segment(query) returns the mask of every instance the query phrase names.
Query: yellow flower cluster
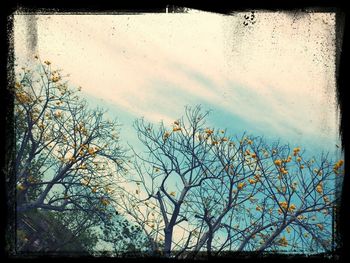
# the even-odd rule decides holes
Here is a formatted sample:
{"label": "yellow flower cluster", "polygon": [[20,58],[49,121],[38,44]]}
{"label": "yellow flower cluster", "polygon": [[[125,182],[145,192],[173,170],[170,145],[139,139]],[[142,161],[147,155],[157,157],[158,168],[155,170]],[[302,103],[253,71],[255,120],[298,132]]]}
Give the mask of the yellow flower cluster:
{"label": "yellow flower cluster", "polygon": [[213,140],[211,143],[213,145],[218,145],[218,141]]}
{"label": "yellow flower cluster", "polygon": [[334,165],[333,170],[337,175],[338,173],[339,168],[343,165],[344,161],[342,160],[340,160]]}
{"label": "yellow flower cluster", "polygon": [[84,164],[82,164],[78,167],[81,169],[86,169],[88,167]]}
{"label": "yellow flower cluster", "polygon": [[256,174],[255,176],[254,174],[254,177],[256,181],[260,181],[261,174],[260,176],[260,174]]}
{"label": "yellow flower cluster", "polygon": [[289,226],[287,227],[286,228],[287,233],[290,233],[291,231],[290,227]]}
{"label": "yellow flower cluster", "polygon": [[281,167],[280,170],[281,173],[285,175],[286,174],[288,174],[288,171],[283,167]]}
{"label": "yellow flower cluster", "polygon": [[278,159],[279,160],[275,160],[274,163],[275,165],[280,166],[282,165],[282,161]]}
{"label": "yellow flower cluster", "polygon": [[244,182],[240,183],[239,183],[237,187],[239,190],[243,189],[246,185],[246,183]]}
{"label": "yellow flower cluster", "polygon": [[279,202],[279,204],[282,208],[286,210],[288,207],[288,205],[286,201],[282,201],[284,202]]}
{"label": "yellow flower cluster", "polygon": [[62,116],[62,112],[60,111],[56,111],[54,114],[55,117],[57,118],[61,118]]}
{"label": "yellow flower cluster", "polygon": [[163,136],[163,140],[169,139],[168,138],[170,135],[171,134],[167,131],[166,131]]}
{"label": "yellow flower cluster", "polygon": [[28,177],[28,181],[31,183],[35,183],[39,181],[34,177],[31,175]]}
{"label": "yellow flower cluster", "polygon": [[322,176],[322,170],[320,169],[316,169],[316,168],[313,170],[315,174],[316,173],[318,176]]}
{"label": "yellow flower cluster", "polygon": [[288,163],[289,162],[293,159],[292,158],[291,156],[288,156],[288,158],[284,160],[284,161]]}
{"label": "yellow flower cluster", "polygon": [[322,231],[324,228],[325,227],[321,224],[316,224],[317,227]]}
{"label": "yellow flower cluster", "polygon": [[26,189],[26,187],[22,184],[18,184],[16,188],[18,188],[16,189],[22,191]]}
{"label": "yellow flower cluster", "polygon": [[57,71],[53,71],[52,74],[51,81],[54,82],[58,82],[61,78],[61,77]]}
{"label": "yellow flower cluster", "polygon": [[293,155],[296,156],[297,156],[297,155],[300,151],[300,147],[297,147],[293,149],[293,153],[294,151]]}
{"label": "yellow flower cluster", "polygon": [[[285,201],[281,202],[279,202],[279,204],[283,210],[287,210],[287,211],[292,213],[294,212],[296,208],[295,204],[291,204],[288,208],[288,203]],[[279,214],[282,214],[282,212],[279,208]]]}
{"label": "yellow flower cluster", "polygon": [[15,83],[15,88],[19,89],[20,88],[23,86],[18,82]]}
{"label": "yellow flower cluster", "polygon": [[294,212],[294,211],[296,208],[297,207],[293,204],[292,203],[288,209],[289,212]]}
{"label": "yellow flower cluster", "polygon": [[88,186],[90,182],[88,182],[90,181],[86,179],[82,179],[81,182],[83,185]]}
{"label": "yellow flower cluster", "polygon": [[316,187],[316,191],[320,194],[324,193],[323,192],[323,189],[321,181]]}
{"label": "yellow flower cluster", "polygon": [[324,196],[323,199],[325,203],[329,203],[330,201],[328,196]]}
{"label": "yellow flower cluster", "polygon": [[107,198],[103,198],[102,197],[101,202],[104,206],[108,206],[106,205],[110,204],[109,200],[105,199]]}
{"label": "yellow flower cluster", "polygon": [[284,247],[288,246],[288,242],[286,238],[286,237],[283,236],[278,242],[279,245]]}
{"label": "yellow flower cluster", "polygon": [[91,155],[95,154],[98,150],[96,147],[89,147],[88,149],[88,153]]}
{"label": "yellow flower cluster", "polygon": [[30,97],[27,95],[23,93],[17,93],[16,96],[16,98],[19,102],[24,104],[25,103],[30,103],[32,101]]}
{"label": "yellow flower cluster", "polygon": [[175,125],[173,128],[173,132],[181,131],[181,127],[178,125],[180,125],[179,121],[174,121],[174,125]]}
{"label": "yellow flower cluster", "polygon": [[208,136],[212,135],[214,131],[208,128],[206,129],[205,130],[205,134],[206,132]]}
{"label": "yellow flower cluster", "polygon": [[249,183],[251,184],[255,184],[256,182],[256,180],[250,178],[249,180],[248,178]]}

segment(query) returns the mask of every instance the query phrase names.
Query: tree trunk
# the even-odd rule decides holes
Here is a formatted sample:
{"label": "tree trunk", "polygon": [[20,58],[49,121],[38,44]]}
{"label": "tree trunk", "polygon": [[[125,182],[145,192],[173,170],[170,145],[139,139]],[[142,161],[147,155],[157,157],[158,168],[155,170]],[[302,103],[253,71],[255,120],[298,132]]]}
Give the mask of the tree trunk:
{"label": "tree trunk", "polygon": [[172,238],[173,232],[173,227],[169,227],[164,230],[165,236],[164,247],[164,251],[163,249],[165,257],[170,257],[171,247]]}

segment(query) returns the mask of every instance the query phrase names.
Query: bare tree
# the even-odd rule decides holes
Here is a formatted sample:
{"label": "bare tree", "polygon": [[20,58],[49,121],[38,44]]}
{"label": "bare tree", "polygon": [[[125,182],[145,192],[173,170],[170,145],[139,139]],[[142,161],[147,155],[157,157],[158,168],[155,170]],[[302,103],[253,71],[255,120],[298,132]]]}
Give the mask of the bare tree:
{"label": "bare tree", "polygon": [[[116,122],[103,119],[105,111],[101,109],[90,110],[84,100],[78,97],[80,88],[74,89],[68,86],[61,71],[52,69],[50,61],[39,62],[38,57],[31,68],[16,68],[16,81],[14,89],[15,101],[15,118],[16,154],[14,162],[17,186],[17,211],[21,213],[36,209],[48,210],[62,212],[66,211],[75,212],[76,220],[67,220],[74,233],[83,226],[87,227],[101,220],[106,221],[116,213],[113,204],[115,200],[113,185],[117,184],[119,176],[125,173],[124,163],[126,159],[125,152],[120,145]],[[78,214],[85,215],[78,218]]]}
{"label": "bare tree", "polygon": [[[195,256],[198,251],[207,251],[208,255],[217,254],[223,251],[263,251],[287,249],[289,250],[328,251],[332,249],[333,221],[332,212],[335,202],[335,178],[342,173],[342,160],[333,164],[326,153],[317,158],[307,159],[304,151],[299,147],[292,148],[288,145],[280,145],[279,143],[267,144],[262,137],[250,137],[244,134],[241,138],[228,136],[226,131],[205,126],[205,119],[209,112],[203,113],[198,105],[194,108],[187,107],[185,117],[175,121],[169,131],[162,122],[157,128],[141,119],[134,122],[138,137],[147,150],[143,154],[135,152],[135,174],[130,180],[137,185],[133,190],[125,191],[124,200],[118,205],[149,232],[150,239],[164,241],[161,245],[165,256],[184,256],[183,252],[194,252],[186,255]],[[153,218],[149,218],[149,213],[153,213]]]}

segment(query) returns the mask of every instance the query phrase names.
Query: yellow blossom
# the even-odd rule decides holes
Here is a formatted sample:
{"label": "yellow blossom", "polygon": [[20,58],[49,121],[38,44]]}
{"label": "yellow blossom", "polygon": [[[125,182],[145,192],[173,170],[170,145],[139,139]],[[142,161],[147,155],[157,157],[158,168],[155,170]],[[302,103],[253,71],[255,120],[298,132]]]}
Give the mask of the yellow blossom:
{"label": "yellow blossom", "polygon": [[280,246],[284,246],[284,247],[288,246],[288,242],[284,236],[278,241],[278,242]]}
{"label": "yellow blossom", "polygon": [[293,204],[291,204],[289,208],[288,207],[289,212],[294,212],[294,211],[296,208],[297,207]]}
{"label": "yellow blossom", "polygon": [[280,160],[275,160],[274,163],[275,165],[280,166],[282,165],[282,161]]}
{"label": "yellow blossom", "polygon": [[290,233],[291,231],[289,225],[286,229],[287,233]]}
{"label": "yellow blossom", "polygon": [[316,224],[317,227],[322,231],[324,228],[325,227],[321,224]]}
{"label": "yellow blossom", "polygon": [[248,178],[249,183],[251,184],[255,184],[257,182],[255,180],[250,178],[249,180]]}
{"label": "yellow blossom", "polygon": [[323,188],[321,184],[318,184],[316,187],[316,191],[321,194],[323,193]]}
{"label": "yellow blossom", "polygon": [[18,188],[16,189],[22,191],[26,189],[24,185],[22,184],[19,184],[19,186],[18,184],[16,188]]}
{"label": "yellow blossom", "polygon": [[89,185],[89,181],[86,179],[82,179],[81,182],[83,185],[88,186]]}
{"label": "yellow blossom", "polygon": [[286,201],[282,201],[284,202],[279,202],[280,206],[284,209],[287,209],[288,205]]}
{"label": "yellow blossom", "polygon": [[293,155],[296,156],[299,152],[300,151],[300,147],[297,147],[293,149],[293,153],[294,151]]}
{"label": "yellow blossom", "polygon": [[255,176],[254,174],[254,178],[257,180],[255,181],[259,181],[261,176],[260,174],[256,174]]}
{"label": "yellow blossom", "polygon": [[171,134],[167,131],[166,131],[163,136],[163,139],[166,140],[170,135]]}
{"label": "yellow blossom", "polygon": [[212,130],[208,128],[204,131],[209,135],[213,134],[213,130]]}
{"label": "yellow blossom", "polygon": [[58,82],[60,80],[60,76],[52,76],[52,79],[51,77],[52,82]]}
{"label": "yellow blossom", "polygon": [[281,167],[280,170],[281,173],[284,174],[288,174],[288,171],[283,167]]}
{"label": "yellow blossom", "polygon": [[102,197],[101,202],[104,206],[106,206],[110,203],[109,200],[108,200],[104,198],[103,199]]}
{"label": "yellow blossom", "polygon": [[333,169],[335,172],[343,165],[344,161],[343,160],[340,160],[334,165]]}
{"label": "yellow blossom", "polygon": [[239,183],[237,187],[239,190],[243,189],[245,187],[246,183],[244,182],[240,183]]}

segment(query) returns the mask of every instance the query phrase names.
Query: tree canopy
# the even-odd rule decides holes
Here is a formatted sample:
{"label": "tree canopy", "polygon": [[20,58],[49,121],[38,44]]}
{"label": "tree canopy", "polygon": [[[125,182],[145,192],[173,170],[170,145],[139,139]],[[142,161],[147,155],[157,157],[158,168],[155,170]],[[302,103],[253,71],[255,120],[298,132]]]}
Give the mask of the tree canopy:
{"label": "tree canopy", "polygon": [[109,243],[115,253],[135,252],[146,253],[159,253],[167,257],[196,257],[198,252],[205,252],[209,255],[218,255],[226,251],[292,251],[325,252],[332,251],[336,245],[334,226],[339,185],[344,172],[342,160],[333,160],[327,152],[310,157],[302,146],[267,141],[262,137],[245,134],[233,136],[225,129],[210,126],[206,122],[209,112],[203,110],[200,106],[186,107],[184,116],[173,121],[170,126],[161,122],[158,126],[141,119],[134,121],[134,127],[138,138],[144,147],[144,151],[131,147],[133,155],[128,157],[127,150],[122,145],[117,123],[105,119],[103,108],[91,109],[79,95],[81,88],[72,88],[61,71],[53,69],[49,61],[41,62],[37,56],[31,67],[16,68],[16,78],[13,90],[15,101],[14,119],[16,148],[14,161],[17,197],[16,203],[19,216],[18,232],[20,247],[28,249],[28,230],[25,226],[25,217],[36,222],[39,214],[67,230],[68,235],[53,238],[58,242],[41,242],[41,248],[49,246],[50,250],[61,251],[74,241],[80,240],[80,248],[93,253],[99,239]]}
{"label": "tree canopy", "polygon": [[336,200],[336,179],[342,172],[343,160],[332,162],[327,154],[322,154],[316,158],[306,158],[304,149],[299,146],[282,145],[278,142],[271,144],[266,143],[263,138],[244,135],[240,137],[231,137],[226,130],[207,126],[204,122],[209,112],[204,112],[198,107],[186,107],[185,116],[174,121],[171,127],[166,127],[162,122],[158,128],[142,119],[135,121],[135,127],[138,137],[145,147],[145,154],[140,154],[135,151],[135,170],[137,175],[131,179],[137,186],[137,191],[125,196],[124,209],[140,222],[150,236],[164,242],[162,249],[165,255],[181,256],[185,252],[195,253],[203,250],[210,254],[228,250],[233,251],[331,251],[334,244],[333,236],[334,232],[333,224]]}

